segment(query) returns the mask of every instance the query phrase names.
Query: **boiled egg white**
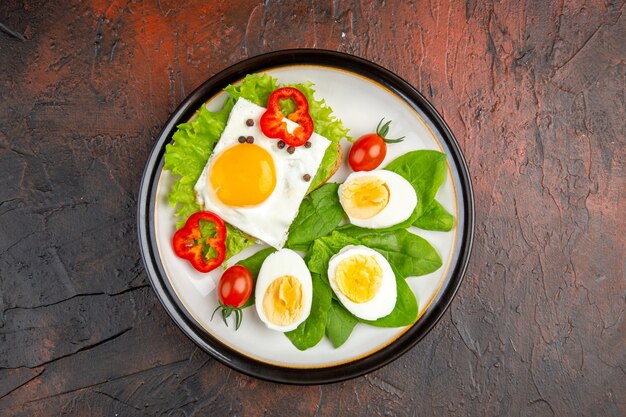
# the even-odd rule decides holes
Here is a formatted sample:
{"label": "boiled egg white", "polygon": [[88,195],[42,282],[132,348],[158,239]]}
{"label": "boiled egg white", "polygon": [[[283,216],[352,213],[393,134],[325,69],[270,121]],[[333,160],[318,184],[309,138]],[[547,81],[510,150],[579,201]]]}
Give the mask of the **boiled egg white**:
{"label": "boiled egg white", "polygon": [[311,275],[303,259],[294,251],[287,249],[282,249],[268,256],[263,263],[258,276],[255,289],[255,303],[257,312],[260,319],[269,329],[285,332],[293,330],[309,316],[312,303],[312,284]]}
{"label": "boiled egg white", "polygon": [[338,190],[340,201],[343,208],[352,224],[361,227],[376,229],[389,227],[407,220],[415,210],[417,203],[417,195],[411,184],[403,177],[393,172],[384,170],[377,170],[373,171],[361,171],[350,174]]}
{"label": "boiled egg white", "polygon": [[[292,154],[288,153],[286,147],[279,149],[278,140],[266,137],[262,132],[259,125],[260,116],[267,110],[241,97],[233,107],[226,126],[194,188],[198,203],[206,210],[214,212],[230,224],[276,248],[282,248],[287,238],[289,228],[310,185],[303,177],[307,174],[314,178],[330,142],[328,139],[314,133],[309,140],[311,147],[298,146]],[[284,119],[289,129],[293,130],[297,125],[290,120]],[[239,138],[253,137],[253,144]],[[248,120],[252,120],[251,126]]]}
{"label": "boiled egg white", "polygon": [[329,260],[328,275],[331,288],[343,306],[355,316],[365,320],[374,320],[386,316],[392,312],[395,306],[397,297],[397,289],[395,275],[388,261],[378,252],[370,248],[361,245],[357,246],[350,245],[345,247]]}

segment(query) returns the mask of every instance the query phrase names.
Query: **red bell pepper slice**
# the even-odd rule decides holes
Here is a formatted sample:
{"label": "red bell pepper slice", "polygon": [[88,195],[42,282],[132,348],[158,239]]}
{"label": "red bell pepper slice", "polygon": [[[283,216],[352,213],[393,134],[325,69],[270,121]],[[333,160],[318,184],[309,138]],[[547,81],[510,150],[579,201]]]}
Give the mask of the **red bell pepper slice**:
{"label": "red bell pepper slice", "polygon": [[[173,239],[173,248],[176,255],[189,261],[195,269],[201,272],[209,272],[221,265],[224,260],[226,252],[225,240],[226,238],[226,227],[224,221],[214,213],[206,211],[201,211],[193,214],[188,218],[184,226],[175,233]],[[213,237],[203,238],[200,229],[200,221],[202,220],[214,223],[216,235]],[[215,258],[207,258],[203,253],[203,249],[207,244],[214,249],[217,255]]]}
{"label": "red bell pepper slice", "polygon": [[[284,87],[276,90],[270,95],[266,112],[261,116],[260,123],[261,130],[267,137],[281,139],[289,146],[297,147],[305,144],[312,135],[314,128],[313,122],[308,110],[308,102],[304,94],[297,89],[292,87]],[[296,110],[287,116],[287,118],[299,124],[292,133],[289,133],[286,122],[282,120],[285,117],[280,107],[280,100],[292,98],[296,105]]]}

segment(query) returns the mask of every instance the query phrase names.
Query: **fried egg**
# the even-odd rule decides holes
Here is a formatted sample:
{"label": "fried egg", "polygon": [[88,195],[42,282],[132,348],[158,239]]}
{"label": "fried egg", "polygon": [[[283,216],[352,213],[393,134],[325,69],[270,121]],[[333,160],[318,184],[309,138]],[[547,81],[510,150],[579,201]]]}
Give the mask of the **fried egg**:
{"label": "fried egg", "polygon": [[255,305],[259,317],[269,329],[285,332],[293,330],[309,316],[312,302],[312,284],[311,275],[303,259],[295,252],[289,249],[282,249],[268,256],[263,263],[259,272],[255,290]]}
{"label": "fried egg", "polygon": [[[287,153],[287,147],[279,148],[277,139],[270,139],[263,134],[259,125],[260,116],[267,110],[241,97],[233,107],[226,126],[205,167],[194,188],[198,203],[206,210],[214,212],[227,222],[256,238],[278,249],[282,248],[287,238],[288,230],[298,211],[301,202],[311,183],[303,179],[305,175],[315,176],[326,150],[331,142],[327,139],[314,133],[309,140],[312,145],[308,148],[303,146],[296,148],[293,154]],[[285,118],[288,130],[292,131],[298,125]],[[253,143],[239,140],[253,137]],[[249,126],[248,120],[252,120],[253,126]]]}
{"label": "fried egg", "polygon": [[348,216],[350,222],[356,226],[375,229],[389,227],[407,220],[413,213],[417,204],[417,195],[411,184],[403,177],[393,172],[384,170],[362,171],[350,174],[338,190],[341,205]]}
{"label": "fried egg", "polygon": [[328,275],[331,288],[343,306],[355,316],[365,320],[374,320],[389,315],[395,307],[397,296],[397,291],[395,275],[388,261],[378,252],[368,247],[350,245],[345,247],[329,260]]}

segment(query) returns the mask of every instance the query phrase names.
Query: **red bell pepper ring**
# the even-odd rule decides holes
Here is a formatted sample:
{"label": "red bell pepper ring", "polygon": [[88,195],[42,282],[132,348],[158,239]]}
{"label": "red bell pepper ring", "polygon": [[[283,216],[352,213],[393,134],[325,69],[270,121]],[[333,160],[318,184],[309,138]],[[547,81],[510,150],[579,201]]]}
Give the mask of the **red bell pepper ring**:
{"label": "red bell pepper ring", "polygon": [[[269,97],[267,110],[262,115],[260,121],[260,126],[262,131],[267,137],[280,139],[290,146],[297,147],[305,144],[313,133],[314,127],[313,122],[308,110],[308,102],[304,94],[297,89],[292,87],[285,87],[275,90]],[[280,100],[292,98],[296,105],[296,110],[287,116],[287,118],[299,124],[292,133],[289,133],[286,122],[282,120],[285,117],[280,107]]]}
{"label": "red bell pepper ring", "polygon": [[[196,270],[206,273],[211,271],[221,265],[225,258],[226,250],[225,242],[226,236],[226,227],[224,221],[214,213],[206,211],[201,211],[193,214],[188,218],[184,226],[175,233],[173,239],[173,248],[176,255],[189,261]],[[215,224],[216,235],[213,237],[203,238],[200,229],[200,220],[211,222]],[[208,245],[214,249],[217,255],[216,257],[207,259],[202,252],[204,245]]]}

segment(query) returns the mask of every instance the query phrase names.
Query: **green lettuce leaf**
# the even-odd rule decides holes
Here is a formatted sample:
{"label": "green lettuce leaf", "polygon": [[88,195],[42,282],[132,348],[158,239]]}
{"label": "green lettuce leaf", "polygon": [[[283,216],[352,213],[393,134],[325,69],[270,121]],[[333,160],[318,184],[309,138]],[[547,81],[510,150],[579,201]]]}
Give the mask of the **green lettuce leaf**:
{"label": "green lettuce leaf", "polygon": [[[164,168],[169,170],[178,177],[169,195],[169,202],[176,210],[176,227],[179,228],[183,226],[190,215],[201,210],[201,206],[196,202],[194,187],[203,170],[210,155],[226,125],[229,115],[235,101],[229,98],[219,112],[211,112],[203,105],[192,121],[179,125],[173,136],[173,143],[166,145]],[[255,243],[254,239],[235,227],[227,224],[226,255],[227,259],[249,246]]]}
{"label": "green lettuce leaf", "polygon": [[262,107],[266,107],[269,97],[273,91],[279,88],[279,86],[276,79],[266,74],[250,74],[245,77],[241,84],[237,85],[229,85],[224,89],[232,97],[235,103],[240,97],[242,97]]}
{"label": "green lettuce leaf", "polygon": [[173,143],[167,144],[164,159],[164,168],[179,176],[169,195],[169,203],[176,208],[177,228],[182,227],[189,216],[201,209],[200,205],[196,202],[195,193],[193,188],[201,174],[203,169],[225,126],[234,103],[234,100],[227,100],[222,110],[215,112],[211,112],[203,105],[192,121],[179,125],[173,136]]}

